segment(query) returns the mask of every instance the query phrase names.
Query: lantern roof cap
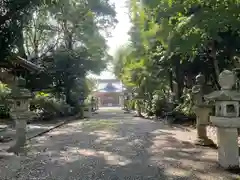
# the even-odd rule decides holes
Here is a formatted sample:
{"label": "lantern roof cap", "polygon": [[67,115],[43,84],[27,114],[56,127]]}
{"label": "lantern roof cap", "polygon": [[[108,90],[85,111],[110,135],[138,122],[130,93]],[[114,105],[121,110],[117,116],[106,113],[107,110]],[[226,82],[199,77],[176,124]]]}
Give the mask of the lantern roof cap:
{"label": "lantern roof cap", "polygon": [[17,79],[16,86],[13,87],[11,91],[11,98],[18,99],[27,99],[32,97],[32,93],[27,89],[25,88],[26,82],[26,80],[24,78],[20,77]]}
{"label": "lantern roof cap", "polygon": [[234,73],[234,72],[227,70],[222,71],[219,75],[219,85],[220,85],[222,90],[231,90],[234,85],[236,82],[236,77]]}
{"label": "lantern roof cap", "polygon": [[228,70],[225,70],[221,72],[219,76],[219,83],[221,87],[221,90],[217,91],[215,91],[209,94],[204,96],[204,98],[209,100],[224,101],[240,101],[240,94],[238,91],[232,90],[232,88],[234,85],[236,81],[236,77],[234,73],[233,72]]}
{"label": "lantern roof cap", "polygon": [[220,91],[215,91],[209,94],[204,96],[204,98],[208,100],[223,101],[240,101],[240,93],[236,91],[228,90],[222,90]]}

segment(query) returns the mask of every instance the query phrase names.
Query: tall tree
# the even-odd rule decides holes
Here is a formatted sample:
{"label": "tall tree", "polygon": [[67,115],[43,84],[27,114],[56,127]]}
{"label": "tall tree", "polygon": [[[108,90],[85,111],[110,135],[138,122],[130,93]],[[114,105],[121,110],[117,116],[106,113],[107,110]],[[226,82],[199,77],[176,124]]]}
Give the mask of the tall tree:
{"label": "tall tree", "polygon": [[90,1],[77,1],[69,0],[68,2],[64,1],[59,1],[59,3],[49,8],[50,15],[60,27],[54,29],[60,29],[58,36],[60,40],[57,47],[52,51],[51,56],[46,58],[44,61],[47,68],[53,78],[55,89],[58,93],[65,93],[67,103],[73,105],[74,103],[71,99],[71,91],[77,83],[79,83],[78,79],[81,78],[85,79],[85,76],[88,71],[92,71],[94,73],[100,73],[106,66],[108,58],[106,42],[105,38],[101,35],[100,30],[112,25],[113,25],[115,13],[112,6],[106,2],[99,1],[97,6]]}
{"label": "tall tree", "polygon": [[[157,91],[163,91],[165,95],[169,93],[169,90],[177,92],[177,101],[184,103],[184,89],[192,87],[194,76],[201,72],[206,75],[206,82],[211,83],[213,87],[218,87],[217,77],[220,71],[224,68],[233,68],[237,63],[234,57],[239,56],[239,43],[240,39],[239,28],[239,1],[208,1],[204,0],[196,1],[160,0],[146,1],[130,0],[128,2],[130,18],[132,23],[132,27],[129,32],[131,39],[132,53],[126,53],[119,59],[128,59],[127,63],[116,63],[116,74],[127,84],[128,80],[131,79],[131,85],[138,89],[142,89],[142,92],[146,98],[146,92]],[[141,73],[137,73],[137,69],[133,70],[141,63]],[[155,82],[155,87],[151,87],[152,81]],[[134,74],[137,74],[135,79],[130,77]],[[141,87],[137,82],[141,79]]]}
{"label": "tall tree", "polygon": [[[13,51],[19,40],[21,40],[23,27],[28,23],[29,18],[25,18],[32,15],[30,14],[39,6],[43,4],[45,4],[45,2],[38,0],[26,0],[18,1],[6,0],[2,0],[0,4],[1,7],[0,12],[0,52],[2,56],[2,60],[6,60],[6,56],[7,58]],[[54,0],[52,1],[52,0],[47,2],[50,4],[54,3]],[[17,50],[21,51],[21,48]]]}

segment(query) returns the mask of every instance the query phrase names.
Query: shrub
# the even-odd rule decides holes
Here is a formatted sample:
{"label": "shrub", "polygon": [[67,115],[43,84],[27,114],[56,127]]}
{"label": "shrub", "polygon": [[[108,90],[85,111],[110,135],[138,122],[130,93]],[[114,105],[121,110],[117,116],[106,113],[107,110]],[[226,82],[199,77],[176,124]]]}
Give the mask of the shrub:
{"label": "shrub", "polygon": [[175,109],[175,111],[181,112],[182,113],[187,116],[194,116],[193,107],[193,103],[191,95],[189,91],[185,91],[182,97],[183,101],[184,99],[183,103],[179,104]]}
{"label": "shrub", "polygon": [[40,92],[36,94],[35,98],[31,101],[30,106],[30,108],[31,110],[36,112],[40,117],[40,119],[47,120],[52,119],[58,117],[62,117],[70,115],[72,115],[72,109],[64,100],[55,98],[55,97],[50,94]]}
{"label": "shrub", "polygon": [[9,102],[7,98],[8,95],[10,94],[11,90],[6,84],[0,83],[0,118],[9,118],[9,114],[10,108]]}
{"label": "shrub", "polygon": [[136,99],[130,99],[132,100],[128,100],[127,103],[128,108],[132,110],[136,110]]}
{"label": "shrub", "polygon": [[157,117],[161,117],[163,114],[163,112],[165,112],[167,107],[166,106],[167,103],[165,98],[163,98],[158,95],[154,95],[153,97],[152,104],[152,110],[153,114]]}
{"label": "shrub", "polygon": [[153,110],[152,101],[146,101],[144,104],[144,110],[147,114],[147,116],[153,116],[154,114]]}

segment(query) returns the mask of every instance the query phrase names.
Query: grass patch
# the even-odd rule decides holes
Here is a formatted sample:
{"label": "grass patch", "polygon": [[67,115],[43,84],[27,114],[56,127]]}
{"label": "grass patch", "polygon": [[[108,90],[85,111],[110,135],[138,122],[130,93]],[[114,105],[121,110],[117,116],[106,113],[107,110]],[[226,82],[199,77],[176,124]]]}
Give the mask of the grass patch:
{"label": "grass patch", "polygon": [[110,120],[97,120],[91,121],[91,120],[83,123],[83,127],[84,129],[93,130],[113,130],[117,129],[117,127],[118,123],[116,122],[114,122]]}

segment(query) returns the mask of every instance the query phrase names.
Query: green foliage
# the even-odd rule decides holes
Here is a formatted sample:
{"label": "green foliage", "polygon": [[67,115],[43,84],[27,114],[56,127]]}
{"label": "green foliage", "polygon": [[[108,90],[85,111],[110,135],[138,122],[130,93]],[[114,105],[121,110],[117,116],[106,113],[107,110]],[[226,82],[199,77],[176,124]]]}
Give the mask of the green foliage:
{"label": "green foliage", "polygon": [[221,70],[226,68],[230,69],[239,66],[239,62],[233,57],[238,57],[240,52],[240,20],[239,1],[208,1],[204,0],[178,1],[177,0],[145,1],[129,0],[129,12],[132,26],[129,32],[131,42],[125,46],[119,48],[114,58],[115,75],[120,78],[124,85],[132,90],[136,94],[135,99],[144,102],[145,112],[159,114],[163,111],[173,111],[173,103],[178,103],[176,110],[183,114],[191,116],[193,103],[189,92],[183,90],[192,88],[194,77],[201,72],[206,77],[205,82],[216,88],[219,88],[217,77]]}
{"label": "green foliage", "polygon": [[[89,72],[97,74],[104,70],[111,57],[107,52],[108,48],[105,38],[109,36],[108,30],[113,28],[116,22],[115,18],[116,14],[114,7],[109,0],[52,0],[48,1],[32,0],[22,0],[20,1],[4,0],[1,3],[1,11],[3,12],[0,16],[0,51],[2,60],[13,60],[16,55],[24,58],[40,66],[45,71],[38,74],[32,74],[22,67],[23,71],[18,70],[17,75],[25,76],[27,83],[26,87],[32,90],[36,90],[35,84],[40,91],[47,89],[49,93],[38,93],[31,103],[31,109],[37,112],[42,119],[49,119],[78,113],[81,109],[79,102],[80,97],[86,98],[95,88],[96,84],[94,79],[85,78]],[[8,114],[8,104],[3,89],[7,89],[1,86],[0,96],[2,105],[1,105],[3,113]],[[7,65],[7,69],[11,63],[5,64],[5,61],[0,67]]]}
{"label": "green foliage", "polygon": [[40,92],[36,94],[35,98],[31,101],[30,105],[30,109],[38,114],[39,118],[43,120],[49,120],[57,117],[61,117],[68,116],[73,114],[73,108],[71,108],[65,101],[56,98],[50,94],[42,92]]}
{"label": "green foliage", "polygon": [[58,4],[49,8],[50,15],[59,25],[51,25],[50,29],[58,32],[58,36],[63,39],[54,50],[51,51],[50,55],[43,59],[43,63],[52,78],[52,88],[56,94],[64,94],[66,98],[66,102],[72,106],[77,104],[71,96],[75,96],[79,93],[85,96],[91,91],[86,84],[91,85],[86,80],[85,75],[90,72],[98,74],[105,68],[110,56],[106,53],[107,47],[105,38],[100,34],[100,30],[114,24],[114,18],[115,14],[114,10],[108,1],[96,1],[97,5],[89,0],[87,1],[77,1],[69,0],[68,2],[60,0]]}
{"label": "green foliage", "polygon": [[94,93],[92,92],[96,91],[98,84],[97,79],[88,77],[85,79],[86,87],[87,89],[85,90],[89,93],[88,94]]}
{"label": "green foliage", "polygon": [[22,31],[23,27],[24,26],[28,23],[31,18],[29,18],[34,10],[43,5],[46,6],[46,5],[50,6],[58,1],[54,0],[47,1],[35,0],[28,0],[16,1],[8,0],[4,0],[2,1],[1,2],[1,12],[3,12],[0,16],[0,35],[1,33],[0,40],[0,52],[2,57],[1,58],[2,62],[4,60],[11,55],[22,35]]}
{"label": "green foliage", "polygon": [[194,116],[193,105],[193,103],[191,95],[189,92],[190,91],[186,91],[183,95],[182,98],[184,99],[183,103],[178,105],[175,109],[175,111],[181,112],[182,113],[188,116]]}
{"label": "green foliage", "polygon": [[0,83],[0,103],[1,101],[0,106],[0,118],[7,118],[9,117],[9,113],[10,109],[9,102],[7,98],[8,95],[10,94],[11,90],[6,84]]}
{"label": "green foliage", "polygon": [[[37,0],[24,0],[21,2],[15,3],[9,0],[4,0],[3,5],[3,11],[6,10],[7,14],[0,17],[0,33],[1,37],[0,50],[4,60],[7,56],[9,60],[13,60],[12,55],[18,55],[44,68],[45,75],[31,75],[27,74],[28,82],[27,87],[33,89],[34,83],[34,79],[38,76],[37,84],[43,87],[38,87],[38,90],[46,88],[58,98],[64,98],[69,106],[78,106],[79,93],[85,96],[92,91],[90,83],[85,77],[88,72],[98,74],[105,69],[108,62],[111,57],[107,52],[108,48],[106,42],[105,36],[99,32],[107,31],[114,26],[116,22],[115,17],[116,13],[113,5],[108,0],[104,1],[100,0],[61,0],[44,2]],[[26,75],[24,70],[18,74]],[[105,33],[107,38],[109,33]]]}
{"label": "green foliage", "polygon": [[1,98],[5,98],[10,94],[11,90],[7,85],[8,84],[0,83],[0,94]]}
{"label": "green foliage", "polygon": [[150,110],[150,112],[152,112],[156,117],[160,117],[164,115],[165,112],[171,111],[171,107],[170,106],[172,103],[169,102],[168,98],[168,94],[163,92],[164,91],[158,90],[159,91],[155,91],[151,102],[148,103],[151,103],[152,107]]}
{"label": "green foliage", "polygon": [[125,102],[127,104],[125,106],[132,110],[136,110],[136,100],[134,99],[130,100],[129,100]]}

